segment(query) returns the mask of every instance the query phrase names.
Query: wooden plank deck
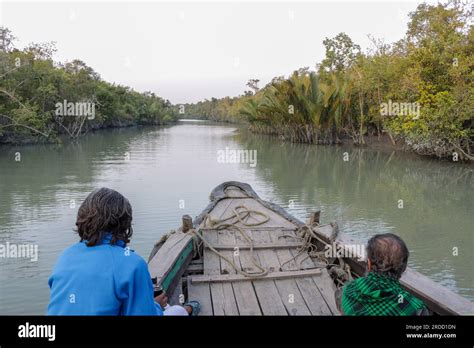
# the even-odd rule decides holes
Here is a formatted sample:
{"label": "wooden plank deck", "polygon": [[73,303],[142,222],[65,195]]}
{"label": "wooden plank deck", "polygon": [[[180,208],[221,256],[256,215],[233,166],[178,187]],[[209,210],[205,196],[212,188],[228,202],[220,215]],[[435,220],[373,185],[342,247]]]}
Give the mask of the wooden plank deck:
{"label": "wooden plank deck", "polygon": [[[326,269],[316,269],[309,258],[303,262],[304,268],[300,270],[295,261],[285,262],[297,254],[298,240],[278,237],[284,234],[294,234],[297,226],[252,198],[247,198],[237,190],[227,190],[228,198],[220,200],[210,213],[212,220],[224,219],[234,214],[234,209],[242,205],[249,209],[264,212],[270,219],[266,223],[256,226],[247,226],[237,223],[253,241],[254,247],[253,256],[258,263],[268,270],[268,274],[261,278],[247,278],[238,273],[235,268],[251,273],[260,272],[254,263],[248,243],[238,230],[231,228],[220,230],[212,229],[212,226],[203,226],[203,236],[210,244],[219,248],[219,252],[234,262],[234,267],[208,248],[203,249],[203,275],[188,275],[188,298],[200,300],[202,308],[201,315],[332,315],[339,314],[333,310],[334,294],[334,286],[327,282],[329,275]],[[247,223],[256,223],[261,217],[257,215],[249,218]]]}
{"label": "wooden plank deck", "polygon": [[148,264],[150,275],[157,278],[157,283],[163,286],[163,287],[169,294],[173,293],[176,287],[181,286],[180,282],[181,276],[185,271],[185,267],[192,256],[192,237],[193,236],[179,232],[170,235],[160,250],[160,252]]}

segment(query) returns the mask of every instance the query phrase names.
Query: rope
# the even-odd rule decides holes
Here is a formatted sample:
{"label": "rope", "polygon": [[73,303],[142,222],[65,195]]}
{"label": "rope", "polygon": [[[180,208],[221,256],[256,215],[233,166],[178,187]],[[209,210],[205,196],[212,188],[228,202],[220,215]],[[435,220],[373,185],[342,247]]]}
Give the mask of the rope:
{"label": "rope", "polygon": [[[268,272],[255,257],[254,252],[254,242],[242,227],[237,225],[239,222],[242,226],[251,227],[262,225],[270,220],[269,216],[262,212],[248,209],[245,205],[238,205],[233,210],[234,214],[224,219],[217,220],[213,220],[209,214],[205,216],[203,226],[209,225],[214,230],[234,229],[239,232],[245,241],[249,244],[252,263],[261,272],[253,273],[246,272],[236,265],[234,261],[220,252],[203,237],[201,229],[197,231],[192,229],[187,232],[192,234],[197,238],[193,238],[195,254],[202,258],[201,247],[203,244],[210,250],[223,259],[228,262],[237,273],[250,278],[257,278],[265,276]],[[313,267],[305,267],[306,269],[311,268],[329,268],[330,273],[334,275],[339,287],[343,285],[345,281],[353,279],[350,267],[341,257],[338,256],[339,264],[331,263],[326,256],[324,250],[318,250],[314,240],[320,241],[325,247],[332,245],[322,239],[314,232],[310,226],[305,225],[296,230],[296,235],[288,234],[283,234],[277,238],[292,238],[303,243],[297,250],[297,253],[280,265],[280,270],[283,270],[283,266],[294,260],[299,270],[304,269],[300,266],[307,258],[316,259],[319,265]],[[253,214],[264,218],[254,223],[249,223],[248,220]],[[337,226],[332,225],[336,233],[330,237],[332,244],[337,236],[338,229]],[[308,252],[302,260],[298,261],[298,257],[305,252]]]}
{"label": "rope", "polygon": [[[299,269],[302,269],[301,265],[306,259],[311,258],[312,260],[317,259],[317,261],[320,265],[313,267],[305,267],[306,269],[313,268],[329,268],[329,272],[334,275],[335,279],[338,283],[338,288],[344,285],[344,281],[349,281],[353,279],[349,264],[345,263],[341,257],[337,257],[339,264],[335,263],[330,263],[323,250],[318,251],[317,247],[313,240],[317,240],[322,243],[325,247],[327,246],[331,247],[331,244],[323,240],[314,232],[310,226],[304,225],[299,228],[296,232],[296,235],[286,234],[278,237],[281,238],[292,238],[299,241],[302,241],[302,246],[298,248],[298,252],[293,256],[281,264],[280,269],[283,269],[283,266],[289,262],[294,261]],[[331,224],[336,233],[329,238],[333,244],[337,236],[338,230],[337,225]],[[298,257],[304,252],[308,253],[302,260],[298,261]]]}
{"label": "rope", "polygon": [[[243,270],[236,266],[235,262],[214,248],[202,235],[202,231],[190,230],[201,242],[213,252],[226,261],[240,274],[247,277],[256,278],[264,276],[268,273],[268,269],[264,268],[256,259],[254,255],[254,249],[253,251],[254,242],[247,234],[244,229],[236,225],[239,221],[243,226],[250,227],[259,226],[269,221],[270,219],[267,215],[262,212],[249,209],[243,205],[239,205],[233,209],[234,214],[224,219],[218,220],[213,220],[209,214],[206,215],[204,221],[204,226],[206,226],[209,220],[210,226],[211,227],[216,230],[231,229],[237,230],[249,244],[252,263],[261,271],[257,273],[250,273]],[[253,223],[249,223],[244,219],[248,219],[252,213],[263,217],[263,220]],[[228,221],[236,218],[236,221],[225,223],[224,222]]]}
{"label": "rope", "polygon": [[[288,237],[302,242],[302,246],[297,249],[297,253],[287,260],[281,264],[280,269],[283,269],[284,265],[292,261],[294,261],[300,271],[303,267],[301,265],[306,259],[311,258],[317,258],[323,266],[309,267],[305,267],[306,269],[311,268],[325,268],[330,264],[324,254],[324,251],[318,251],[317,246],[313,243],[312,238],[314,238],[318,240],[325,245],[330,245],[317,236],[312,230],[310,226],[305,225],[296,230],[296,236],[288,234],[281,235],[277,238],[284,238]],[[298,257],[305,252],[308,254],[300,261],[298,261]]]}

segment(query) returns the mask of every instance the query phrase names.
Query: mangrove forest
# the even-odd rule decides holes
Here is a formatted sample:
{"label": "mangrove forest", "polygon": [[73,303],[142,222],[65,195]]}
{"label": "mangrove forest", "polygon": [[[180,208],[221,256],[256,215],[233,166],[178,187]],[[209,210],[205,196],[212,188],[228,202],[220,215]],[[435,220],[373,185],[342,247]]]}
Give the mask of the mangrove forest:
{"label": "mangrove forest", "polygon": [[268,84],[259,89],[259,79],[251,79],[248,83],[249,90],[237,97],[214,98],[196,103],[184,105],[187,117],[229,122],[246,122],[251,131],[275,135],[293,142],[316,144],[337,144],[346,139],[356,145],[365,145],[370,137],[387,138],[390,142],[422,155],[457,160],[473,160],[474,71],[474,30],[468,19],[472,17],[472,10],[455,2],[435,5],[421,4],[411,13],[405,37],[397,42],[390,43],[371,37],[372,47],[365,53],[345,32],[324,40],[325,58],[312,69],[307,66],[295,71],[288,76],[277,76]]}

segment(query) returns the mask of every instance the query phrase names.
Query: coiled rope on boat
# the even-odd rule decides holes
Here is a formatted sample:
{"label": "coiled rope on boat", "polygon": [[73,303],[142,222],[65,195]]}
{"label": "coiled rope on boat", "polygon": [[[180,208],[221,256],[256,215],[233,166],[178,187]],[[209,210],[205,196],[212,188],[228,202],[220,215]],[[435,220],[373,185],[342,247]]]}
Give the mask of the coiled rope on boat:
{"label": "coiled rope on boat", "polygon": [[[236,272],[244,276],[251,278],[257,278],[265,276],[269,271],[255,258],[254,251],[254,241],[238,223],[245,227],[254,227],[264,224],[271,219],[268,215],[260,211],[248,209],[245,205],[240,205],[233,208],[233,215],[223,219],[212,219],[211,214],[206,214],[204,219],[203,226],[217,230],[233,229],[238,232],[249,245],[251,258],[253,265],[261,272],[247,272],[236,265],[234,261],[219,251],[203,237],[202,230],[197,230],[192,229],[187,233],[191,233],[196,237],[193,238],[195,245],[194,250],[201,257],[200,251],[203,243],[210,250],[229,263]],[[325,246],[332,246],[322,239],[313,231],[311,226],[307,225],[302,225],[296,232],[296,236],[291,234],[284,234],[277,238],[292,238],[302,242],[302,245],[297,249],[297,253],[280,265],[280,271],[283,271],[283,266],[294,260],[298,269],[323,268],[329,268],[329,271],[339,280],[340,286],[344,281],[352,279],[351,270],[348,264],[345,263],[341,257],[338,256],[339,264],[331,263],[326,255],[324,250],[318,250],[317,246],[314,242],[314,238]],[[312,267],[302,267],[301,265],[307,258],[316,259],[317,266]],[[253,214],[264,218],[262,220],[252,223],[246,221]],[[305,252],[308,254],[298,261],[298,257]],[[334,242],[336,235],[333,235],[330,242]],[[334,226],[337,235],[337,225]]]}
{"label": "coiled rope on boat", "polygon": [[[236,266],[234,261],[214,248],[202,235],[202,231],[190,230],[204,245],[220,257],[229,263],[236,271],[238,273],[244,276],[255,278],[262,277],[268,274],[268,269],[264,268],[255,257],[253,248],[254,242],[252,238],[246,233],[244,229],[237,225],[238,222],[247,227],[252,227],[261,225],[269,221],[270,218],[262,212],[248,209],[245,205],[238,205],[233,210],[234,214],[224,219],[217,220],[213,220],[209,214],[206,214],[203,225],[205,226],[209,223],[209,227],[210,227],[216,230],[233,229],[239,232],[247,243],[249,243],[251,259],[254,266],[260,270],[260,272],[252,273],[243,270]],[[261,216],[265,219],[254,223],[250,223],[246,221],[252,214]],[[196,250],[200,250],[200,246],[198,244]],[[234,219],[236,221],[230,221]]]}

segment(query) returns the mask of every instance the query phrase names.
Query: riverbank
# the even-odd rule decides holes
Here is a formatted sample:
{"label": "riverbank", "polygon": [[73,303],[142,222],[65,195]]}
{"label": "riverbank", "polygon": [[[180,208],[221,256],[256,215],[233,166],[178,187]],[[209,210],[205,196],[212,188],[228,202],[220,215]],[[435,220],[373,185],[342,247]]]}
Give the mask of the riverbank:
{"label": "riverbank", "polygon": [[109,124],[93,125],[86,129],[77,137],[73,139],[67,134],[65,132],[58,134],[51,134],[51,137],[24,136],[20,137],[16,134],[4,137],[0,137],[0,146],[5,145],[19,146],[41,144],[56,144],[71,140],[77,140],[89,133],[101,132],[107,130],[124,128],[143,127],[154,127],[171,126],[177,124],[178,120],[176,120],[161,122],[139,123],[131,121],[122,121],[118,120]]}
{"label": "riverbank", "polygon": [[[380,135],[363,135],[363,144],[358,144],[354,143],[354,139],[348,136],[342,135],[331,138],[331,134],[327,133],[325,137],[321,137],[315,141],[315,136],[301,137],[292,137],[291,132],[278,132],[273,130],[269,131],[262,130],[262,128],[255,128],[250,125],[240,123],[242,129],[252,134],[265,136],[275,140],[298,144],[303,144],[319,146],[332,146],[359,149],[365,149],[387,153],[400,152],[414,159],[418,158],[422,158],[433,161],[447,162],[469,164],[474,164],[474,161],[458,153],[453,153],[453,157],[440,157],[433,155],[430,156],[417,153],[405,142],[403,138],[395,138],[383,130]],[[227,121],[222,124],[229,124]]]}
{"label": "riverbank", "polygon": [[[424,158],[428,160],[469,164],[474,164],[474,161],[455,161],[451,158],[439,158],[435,156],[422,156],[416,153],[409,148],[402,139],[395,140],[386,132],[382,132],[380,136],[374,135],[366,135],[363,137],[364,141],[364,145],[354,144],[353,139],[347,136],[342,136],[337,138],[337,142],[323,140],[318,143],[309,143],[305,141],[297,141],[276,132],[261,132],[252,128],[248,123],[240,122],[233,120],[210,120],[203,118],[199,118],[193,119],[185,118],[164,122],[154,122],[144,123],[116,121],[110,124],[96,125],[91,125],[81,136],[92,133],[98,133],[115,129],[150,127],[155,127],[172,126],[177,124],[181,121],[190,123],[195,122],[200,122],[212,125],[235,126],[240,132],[247,132],[251,134],[264,136],[275,141],[283,141],[291,143],[324,146],[340,146],[345,148],[364,149],[386,153],[400,152],[414,159],[419,158]],[[63,143],[72,140],[66,134],[62,134],[47,141],[39,141],[37,137],[33,138],[25,138],[20,141],[10,141],[0,138],[0,146],[4,145],[18,146],[27,145]]]}
{"label": "riverbank", "polygon": [[[322,224],[337,220],[341,231],[365,241],[375,233],[395,233],[405,240],[410,249],[410,266],[452,290],[472,300],[474,296],[471,254],[465,248],[472,243],[471,208],[474,204],[472,190],[473,170],[471,166],[431,160],[399,151],[374,151],[372,147],[318,146],[280,141],[270,137],[237,130],[233,125],[199,122],[180,122],[176,125],[157,127],[153,126],[114,128],[87,133],[77,141],[66,141],[60,145],[34,145],[21,148],[21,161],[15,162],[16,147],[4,147],[0,152],[0,243],[38,245],[38,262],[32,262],[28,259],[5,259],[0,274],[0,312],[7,314],[43,314],[49,299],[48,278],[59,254],[79,239],[73,230],[78,208],[86,196],[97,187],[109,187],[117,190],[130,200],[133,207],[134,233],[130,247],[145,258],[163,233],[175,228],[184,213],[195,217],[208,202],[209,192],[218,184],[226,180],[247,181],[265,199],[280,205],[305,222],[309,213],[319,209],[322,213]],[[253,149],[258,153],[257,164],[254,168],[245,163],[219,163],[217,153],[224,148],[235,149]],[[459,256],[452,256],[452,247],[459,247]],[[343,154],[349,151],[349,161],[343,161]],[[404,205],[403,210],[398,207],[400,198]],[[189,168],[194,169],[190,180]]]}
{"label": "riverbank", "polygon": [[13,44],[15,38],[12,32],[7,28],[0,26],[0,37],[4,38],[3,42],[8,42],[8,46],[0,50],[0,144],[58,143],[64,136],[74,140],[79,138],[89,131],[105,128],[127,127],[135,125],[163,125],[177,120],[178,112],[171,102],[151,92],[138,92],[129,87],[105,81],[94,69],[81,60],[75,59],[69,62],[58,62],[53,60],[53,55],[56,50],[54,43],[36,44],[18,50]]}

